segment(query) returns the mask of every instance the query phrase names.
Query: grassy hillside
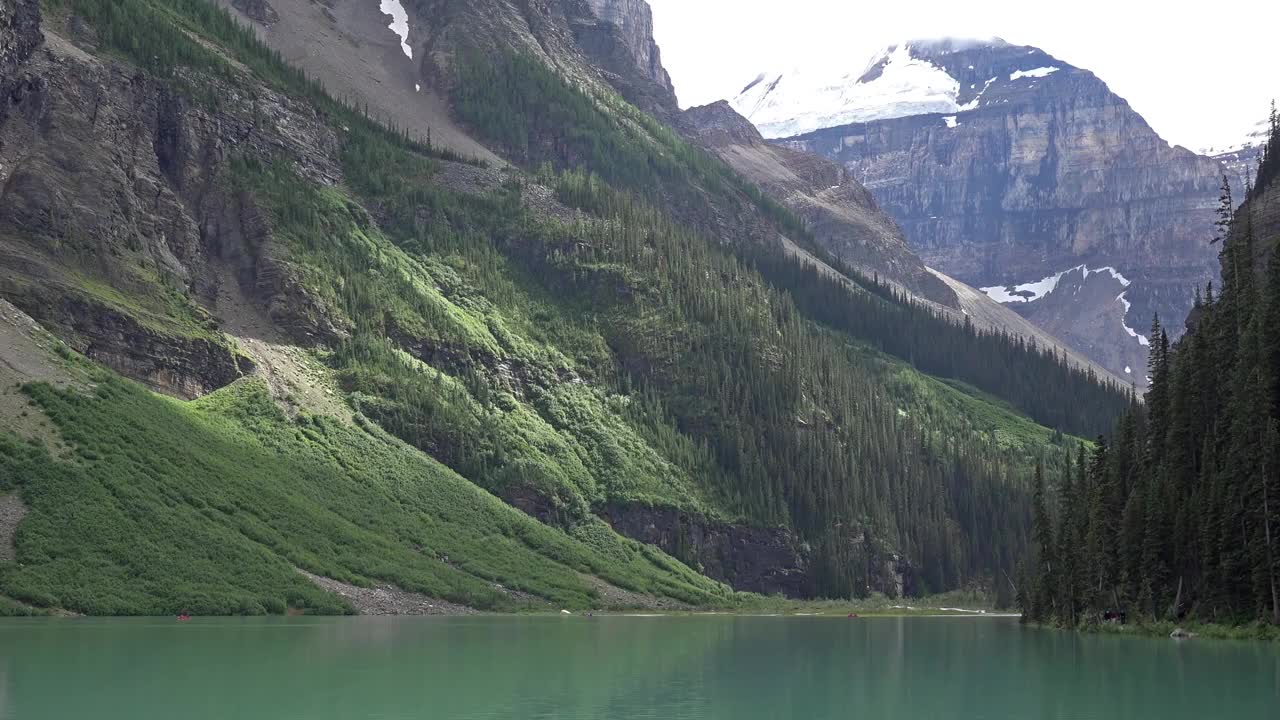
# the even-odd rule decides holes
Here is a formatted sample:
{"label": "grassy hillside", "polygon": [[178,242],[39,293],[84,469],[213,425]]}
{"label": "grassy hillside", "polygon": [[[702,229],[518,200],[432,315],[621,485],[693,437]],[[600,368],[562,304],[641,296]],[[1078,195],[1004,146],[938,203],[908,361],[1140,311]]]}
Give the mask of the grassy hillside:
{"label": "grassy hillside", "polygon": [[0,437],[0,493],[17,486],[31,510],[18,532],[18,562],[0,566],[0,591],[21,602],[94,614],[281,613],[289,607],[327,613],[350,611],[343,601],[318,589],[295,571],[295,567],[359,585],[388,580],[405,589],[483,609],[547,609],[548,605],[582,608],[602,604],[598,592],[582,575],[595,575],[623,588],[699,604],[732,604],[734,594],[652,549],[619,537],[598,521],[582,524],[570,535],[539,523],[364,421],[353,426],[322,416],[286,418],[260,381],[247,378],[197,401],[182,402],[158,396],[105,371],[89,369],[95,388],[88,393],[36,383],[25,390],[75,451],[69,458],[53,459],[44,448]]}

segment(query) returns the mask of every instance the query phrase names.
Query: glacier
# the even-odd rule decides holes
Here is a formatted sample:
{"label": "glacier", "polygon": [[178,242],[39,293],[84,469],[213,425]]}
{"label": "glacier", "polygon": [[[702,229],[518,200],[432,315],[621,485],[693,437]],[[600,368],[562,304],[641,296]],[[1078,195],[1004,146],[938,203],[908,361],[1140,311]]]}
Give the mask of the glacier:
{"label": "glacier", "polygon": [[766,138],[782,138],[846,124],[932,113],[952,114],[976,107],[976,103],[958,104],[961,83],[940,67],[924,59],[913,57],[910,44],[899,44],[877,54],[868,67],[868,71],[880,67],[879,74],[867,79],[871,72],[856,75],[849,73],[835,78],[822,74],[800,71],[782,74],[761,74],[730,102],[735,110],[750,120]]}

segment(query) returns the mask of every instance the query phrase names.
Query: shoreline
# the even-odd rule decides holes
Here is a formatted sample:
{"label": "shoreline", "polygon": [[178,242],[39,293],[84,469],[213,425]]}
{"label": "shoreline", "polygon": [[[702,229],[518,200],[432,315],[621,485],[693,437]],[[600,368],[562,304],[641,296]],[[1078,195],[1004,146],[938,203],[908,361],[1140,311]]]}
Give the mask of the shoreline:
{"label": "shoreline", "polygon": [[[706,617],[743,618],[830,619],[960,618],[979,619],[1011,619],[1021,617],[1018,613],[990,611],[980,612],[953,611],[941,612],[936,609],[921,608],[920,612],[901,613],[868,611],[847,613],[781,612],[774,613],[744,610],[665,610],[634,609],[516,612],[493,612],[473,611],[462,613],[378,613],[322,614],[295,613],[258,615],[191,615],[190,620],[249,618],[259,619],[326,618],[432,618],[455,617],[482,618],[559,618],[570,619],[593,618],[679,618]],[[37,610],[31,615],[0,615],[0,624],[10,620],[116,620],[129,619],[146,620],[169,619],[178,620],[176,615],[87,615],[53,612],[42,613]]]}
{"label": "shoreline", "polygon": [[[1133,623],[1125,625],[1089,624],[1074,628],[1067,628],[1045,623],[1026,623],[1026,627],[1089,635],[1171,640],[1178,642],[1197,640],[1227,640],[1270,643],[1280,643],[1280,626],[1258,623],[1243,625],[1226,625],[1193,621],[1182,623],[1161,621],[1153,623]],[[1172,636],[1176,629],[1188,634],[1183,636]]]}

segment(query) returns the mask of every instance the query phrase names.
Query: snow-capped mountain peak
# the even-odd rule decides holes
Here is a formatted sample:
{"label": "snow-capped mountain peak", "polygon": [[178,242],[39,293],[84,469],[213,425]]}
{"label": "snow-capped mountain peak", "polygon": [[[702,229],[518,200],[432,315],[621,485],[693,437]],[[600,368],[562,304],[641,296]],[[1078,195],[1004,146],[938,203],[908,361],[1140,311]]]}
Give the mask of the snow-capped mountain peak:
{"label": "snow-capped mountain peak", "polygon": [[752,121],[765,137],[784,137],[842,124],[933,112],[954,112],[958,110],[959,81],[931,62],[913,56],[909,45],[903,44],[887,49],[873,58],[861,75],[847,73],[834,78],[824,73],[799,71],[783,74],[762,74],[730,102],[737,111]]}
{"label": "snow-capped mountain peak", "polygon": [[830,127],[932,113],[949,115],[973,110],[986,103],[985,93],[995,84],[1039,82],[1068,67],[1032,47],[1015,54],[1016,47],[999,38],[975,39],[944,38],[898,43],[876,53],[858,74],[840,67],[760,74],[730,101],[735,110],[752,121],[766,138],[790,137]]}

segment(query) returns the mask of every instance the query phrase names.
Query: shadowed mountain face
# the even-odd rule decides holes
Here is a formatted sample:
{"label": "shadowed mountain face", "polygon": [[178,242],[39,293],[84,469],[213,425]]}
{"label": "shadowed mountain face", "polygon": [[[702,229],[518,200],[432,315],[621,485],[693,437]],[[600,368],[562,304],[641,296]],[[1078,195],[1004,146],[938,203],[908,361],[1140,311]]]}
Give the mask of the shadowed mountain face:
{"label": "shadowed mountain face", "polygon": [[[837,162],[872,192],[881,206],[895,218],[924,262],[974,286],[992,289],[992,297],[1008,297],[1007,287],[1037,283],[1077,266],[1115,268],[1130,284],[1064,281],[1053,292],[1079,297],[1078,302],[1054,298],[1052,311],[1040,307],[1049,300],[1015,301],[1012,307],[1055,334],[1072,338],[1079,348],[1115,373],[1145,365],[1146,347],[1128,328],[1146,328],[1155,312],[1178,328],[1190,309],[1194,287],[1208,283],[1216,266],[1212,220],[1223,169],[1217,161],[1168,144],[1098,77],[1036,49],[999,42],[963,43],[944,41],[889,49],[861,75],[834,83],[808,82],[844,99],[839,113],[831,112],[831,98],[788,86],[788,76],[776,79],[772,99],[753,88],[734,100],[735,105],[761,114],[775,130],[820,128],[778,142],[786,147],[819,153]],[[830,119],[850,121],[826,126]]]}

